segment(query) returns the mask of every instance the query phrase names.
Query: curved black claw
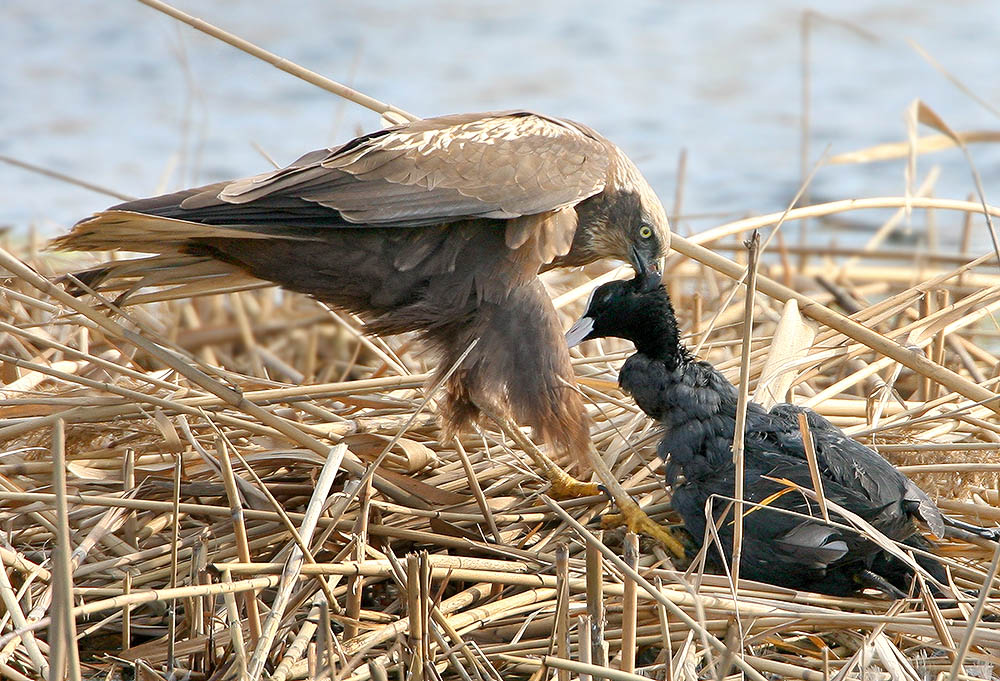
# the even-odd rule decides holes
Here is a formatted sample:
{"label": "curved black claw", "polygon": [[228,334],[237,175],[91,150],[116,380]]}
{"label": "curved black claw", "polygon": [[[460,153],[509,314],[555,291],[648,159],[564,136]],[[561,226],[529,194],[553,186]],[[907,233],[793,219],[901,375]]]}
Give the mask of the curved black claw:
{"label": "curved black claw", "polygon": [[603,484],[598,484],[597,487],[600,492],[605,496],[607,501],[612,504],[614,503],[614,499],[608,488]]}
{"label": "curved black claw", "polygon": [[869,570],[862,570],[856,577],[857,582],[866,587],[872,587],[880,591],[889,598],[896,599],[906,598],[906,594],[898,589],[882,576]]}
{"label": "curved black claw", "polygon": [[991,541],[1000,542],[1000,529],[994,528],[980,528],[979,532],[973,532],[982,538]]}
{"label": "curved black claw", "polygon": [[965,531],[984,539],[996,542],[1000,541],[1000,528],[989,528],[976,525],[955,519],[949,516],[944,516],[945,523],[950,527]]}

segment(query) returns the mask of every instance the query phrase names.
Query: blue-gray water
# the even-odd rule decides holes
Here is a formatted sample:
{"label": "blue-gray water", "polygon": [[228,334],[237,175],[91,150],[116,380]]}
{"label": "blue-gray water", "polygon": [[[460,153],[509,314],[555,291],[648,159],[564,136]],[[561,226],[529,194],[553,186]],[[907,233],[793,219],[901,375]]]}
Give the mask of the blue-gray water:
{"label": "blue-gray water", "polygon": [[[801,67],[800,24],[805,5],[789,0],[766,2],[601,2],[518,0],[486,4],[464,0],[243,2],[177,0],[178,6],[292,60],[419,115],[525,107],[586,122],[613,139],[633,157],[670,208],[673,201],[678,153],[688,150],[684,212],[737,215],[781,210],[797,189],[799,177]],[[378,125],[377,117],[130,0],[7,0],[0,11],[0,152],[134,195],[256,173],[270,167],[253,144],[281,163]],[[956,130],[1000,128],[997,116],[959,91],[906,44],[914,39],[986,101],[1000,106],[1000,4],[994,0],[941,2],[937,0],[844,0],[808,6],[873,34],[875,41],[819,18],[812,33],[812,155],[816,158],[829,143],[835,153],[906,138],[903,111],[917,97],[933,108]],[[0,224],[55,233],[114,200],[0,163]],[[903,161],[823,168],[811,186],[814,198],[837,198],[903,193]],[[952,150],[921,158],[920,172],[939,162],[944,169],[937,196],[963,197],[974,187],[960,152]],[[995,145],[972,147],[989,198],[1000,203],[1000,153]],[[699,230],[721,222],[722,217],[689,222],[685,228]],[[944,231],[958,223],[958,216],[940,215],[937,221]]]}

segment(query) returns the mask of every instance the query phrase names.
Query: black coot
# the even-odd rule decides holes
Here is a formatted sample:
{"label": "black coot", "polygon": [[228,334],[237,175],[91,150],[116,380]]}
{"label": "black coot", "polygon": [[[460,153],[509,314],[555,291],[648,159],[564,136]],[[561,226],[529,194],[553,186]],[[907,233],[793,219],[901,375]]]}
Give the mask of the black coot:
{"label": "black coot", "polygon": [[[857,533],[823,522],[816,503],[780,480],[789,480],[807,489],[813,489],[797,417],[804,412],[813,437],[825,498],[860,516],[891,539],[924,550],[934,548],[919,532],[913,520],[923,520],[935,536],[943,536],[946,522],[981,531],[982,536],[995,539],[994,532],[947,519],[925,493],[876,452],[854,440],[814,411],[780,403],[768,411],[756,403],[749,403],[746,423],[744,497],[763,506],[745,509],[741,575],[749,579],[836,595],[847,595],[870,585],[892,594],[907,590],[911,575],[904,563]],[[731,559],[733,514],[728,500],[734,493],[735,470],[732,455],[737,398],[735,387],[709,363],[697,360],[680,341],[676,317],[666,290],[649,278],[659,275],[642,273],[632,280],[611,282],[596,289],[583,316],[566,335],[571,346],[588,339],[613,336],[632,341],[637,350],[622,366],[618,382],[646,414],[665,426],[658,452],[667,461],[665,482],[673,487],[672,504],[696,542],[706,536],[706,504],[711,499],[726,561]],[[918,556],[917,561],[938,580],[945,580],[943,565],[932,559]],[[708,556],[717,565],[722,558],[714,546]],[[847,521],[832,513],[831,521],[845,526]]]}

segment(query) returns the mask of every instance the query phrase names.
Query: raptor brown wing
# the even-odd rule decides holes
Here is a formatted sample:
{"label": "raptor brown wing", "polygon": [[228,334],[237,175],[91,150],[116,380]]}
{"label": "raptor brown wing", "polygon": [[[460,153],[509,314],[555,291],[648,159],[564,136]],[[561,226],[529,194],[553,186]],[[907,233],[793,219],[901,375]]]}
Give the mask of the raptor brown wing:
{"label": "raptor brown wing", "polygon": [[191,211],[227,204],[261,206],[288,198],[299,199],[336,211],[346,223],[373,226],[415,226],[476,217],[505,219],[557,210],[572,205],[604,189],[610,158],[609,142],[583,126],[526,112],[491,114],[466,114],[428,119],[372,133],[324,154],[315,151],[284,169],[229,183],[219,193],[197,195],[184,201],[182,208]]}
{"label": "raptor brown wing", "polygon": [[531,247],[543,263],[569,251],[577,224],[570,207],[604,189],[615,148],[601,136],[582,125],[524,111],[481,114],[465,114],[426,119],[364,135],[337,148],[313,151],[282,169],[247,178],[120,204],[77,224],[72,232],[54,242],[57,247],[86,250],[131,250],[156,253],[173,252],[192,238],[311,238],[319,230],[359,227],[417,227],[480,218],[506,219],[505,240],[510,248]]}

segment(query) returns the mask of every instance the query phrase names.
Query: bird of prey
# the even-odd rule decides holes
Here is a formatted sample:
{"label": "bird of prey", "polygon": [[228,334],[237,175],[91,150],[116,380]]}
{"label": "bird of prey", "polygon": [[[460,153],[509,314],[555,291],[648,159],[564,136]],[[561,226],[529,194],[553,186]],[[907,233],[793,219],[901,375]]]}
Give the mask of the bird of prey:
{"label": "bird of prey", "polygon": [[447,437],[487,412],[528,425],[557,452],[577,455],[591,446],[586,411],[577,393],[559,319],[537,275],[548,268],[581,266],[602,258],[627,260],[644,269],[655,268],[668,249],[670,232],[662,204],[636,167],[617,146],[583,124],[524,111],[452,115],[420,120],[366,134],[341,145],[308,153],[284,168],[250,177],[119,204],[79,222],[53,245],[63,249],[143,252],[153,257],[113,262],[84,274],[83,281],[92,286],[113,283],[132,291],[145,286],[226,284],[246,274],[312,296],[336,308],[358,314],[372,334],[418,333],[439,356],[437,377],[442,377],[474,340],[476,345],[444,385],[443,426]]}

